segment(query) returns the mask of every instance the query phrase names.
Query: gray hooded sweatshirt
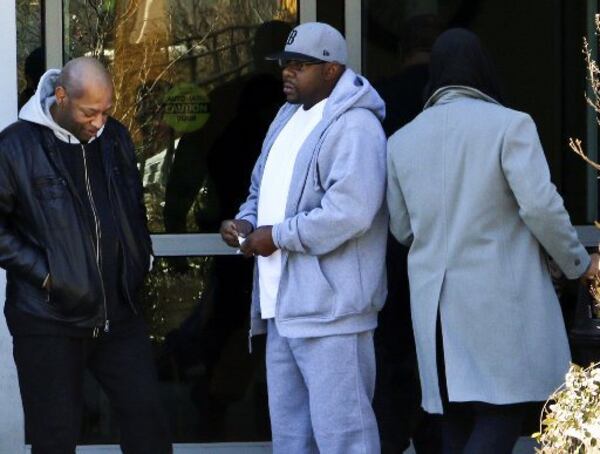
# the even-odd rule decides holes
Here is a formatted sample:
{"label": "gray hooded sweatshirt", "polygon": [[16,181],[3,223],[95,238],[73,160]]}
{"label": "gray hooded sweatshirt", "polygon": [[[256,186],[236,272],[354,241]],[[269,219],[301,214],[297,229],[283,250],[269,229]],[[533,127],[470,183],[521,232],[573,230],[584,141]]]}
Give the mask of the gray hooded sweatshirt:
{"label": "gray hooded sweatshirt", "polygon": [[[386,139],[381,124],[385,114],[384,102],[365,78],[347,68],[326,102],[322,119],[306,139],[299,152],[295,164],[283,222],[273,226],[273,240],[282,253],[282,270],[275,310],[275,321],[282,337],[314,337],[361,332],[374,329],[377,324],[377,315],[385,300],[387,289],[385,262],[388,216],[384,201],[386,182]],[[265,163],[272,145],[281,130],[299,106],[286,103],[280,110],[270,127],[252,175],[249,195],[235,218],[249,221],[256,228],[258,196]],[[251,334],[258,334],[266,331],[265,320],[261,320],[258,281],[258,267],[255,268],[251,315]]]}

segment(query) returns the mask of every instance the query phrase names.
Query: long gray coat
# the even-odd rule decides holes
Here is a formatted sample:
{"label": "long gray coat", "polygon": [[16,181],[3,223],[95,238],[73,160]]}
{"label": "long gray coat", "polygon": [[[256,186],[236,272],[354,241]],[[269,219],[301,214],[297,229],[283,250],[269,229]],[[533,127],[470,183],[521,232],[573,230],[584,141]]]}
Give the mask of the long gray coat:
{"label": "long gray coat", "polygon": [[477,401],[499,404],[544,400],[563,380],[569,365],[570,356],[563,320],[547,267],[546,254],[550,254],[568,278],[577,278],[587,270],[590,259],[577,237],[561,199],[550,179],[549,171],[534,123],[528,115],[503,107],[482,93],[468,87],[445,87],[436,92],[416,119],[393,135],[388,142],[388,201],[392,234],[402,243],[410,246],[408,263],[411,297],[411,307],[425,411],[442,413],[436,365],[436,317],[440,313],[449,399],[454,402]]}

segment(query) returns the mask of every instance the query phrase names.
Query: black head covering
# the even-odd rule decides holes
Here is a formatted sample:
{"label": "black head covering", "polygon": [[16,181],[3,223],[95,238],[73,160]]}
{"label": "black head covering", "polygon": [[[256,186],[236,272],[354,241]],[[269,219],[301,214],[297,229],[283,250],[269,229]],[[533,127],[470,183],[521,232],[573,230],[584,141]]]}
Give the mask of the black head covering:
{"label": "black head covering", "polygon": [[442,33],[433,45],[430,63],[430,79],[425,94],[427,99],[439,88],[452,85],[461,85],[474,88],[493,98],[500,103],[505,103],[501,92],[499,80],[490,56],[482,46],[480,40],[474,33],[462,28],[455,28]]}

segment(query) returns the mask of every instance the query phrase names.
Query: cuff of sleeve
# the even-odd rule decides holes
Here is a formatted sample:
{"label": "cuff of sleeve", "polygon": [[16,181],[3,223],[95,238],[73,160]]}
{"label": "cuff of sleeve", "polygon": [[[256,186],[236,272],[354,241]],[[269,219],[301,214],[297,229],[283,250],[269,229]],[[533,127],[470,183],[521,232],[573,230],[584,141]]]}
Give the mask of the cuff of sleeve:
{"label": "cuff of sleeve", "polygon": [[253,230],[257,229],[256,228],[256,216],[252,215],[239,215],[234,218],[237,220],[243,220],[249,222],[252,226]]}
{"label": "cuff of sleeve", "polygon": [[281,224],[276,224],[272,226],[272,230],[271,232],[272,238],[274,245],[279,249],[283,249],[281,248],[280,239],[280,230]]}
{"label": "cuff of sleeve", "polygon": [[580,263],[581,268],[578,267],[578,272],[575,278],[579,277],[583,277],[584,275],[587,271],[591,263],[591,258],[586,252],[586,257],[582,260],[581,261],[581,265]]}

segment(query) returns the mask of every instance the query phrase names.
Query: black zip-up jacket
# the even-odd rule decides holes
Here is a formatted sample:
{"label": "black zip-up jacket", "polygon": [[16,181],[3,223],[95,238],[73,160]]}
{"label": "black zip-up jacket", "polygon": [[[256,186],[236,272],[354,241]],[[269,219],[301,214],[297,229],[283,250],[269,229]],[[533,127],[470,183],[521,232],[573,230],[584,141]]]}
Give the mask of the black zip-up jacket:
{"label": "black zip-up jacket", "polygon": [[[106,298],[97,257],[94,237],[82,201],[85,195],[77,192],[58,150],[58,140],[50,129],[44,126],[21,120],[7,127],[0,135],[0,266],[7,270],[6,305],[40,318],[63,322],[82,328],[104,326],[106,321]],[[125,127],[110,117],[99,140],[108,187],[109,200],[117,228],[120,247],[121,286],[129,303],[135,312],[135,299],[149,267],[151,243],[146,221],[141,181],[137,167],[133,144]],[[49,272],[53,281],[50,292],[43,289],[42,284]]]}

